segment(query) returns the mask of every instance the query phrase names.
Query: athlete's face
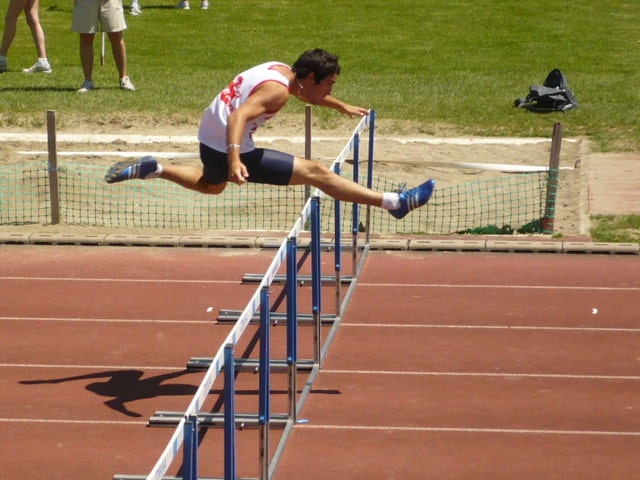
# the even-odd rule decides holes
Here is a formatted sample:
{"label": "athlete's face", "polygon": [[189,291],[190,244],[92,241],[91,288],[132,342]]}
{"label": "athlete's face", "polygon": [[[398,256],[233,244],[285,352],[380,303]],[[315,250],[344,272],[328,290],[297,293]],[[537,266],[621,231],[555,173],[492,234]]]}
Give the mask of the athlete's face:
{"label": "athlete's face", "polygon": [[334,74],[324,78],[320,83],[316,84],[312,74],[308,79],[308,83],[304,88],[307,100],[313,104],[318,104],[323,98],[332,93],[333,87],[337,81],[338,75]]}

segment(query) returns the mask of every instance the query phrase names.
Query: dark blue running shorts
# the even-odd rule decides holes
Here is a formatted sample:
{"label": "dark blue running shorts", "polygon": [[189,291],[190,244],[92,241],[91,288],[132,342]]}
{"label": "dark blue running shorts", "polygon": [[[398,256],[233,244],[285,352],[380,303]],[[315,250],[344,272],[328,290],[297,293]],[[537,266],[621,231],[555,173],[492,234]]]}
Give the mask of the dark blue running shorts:
{"label": "dark blue running shorts", "polygon": [[[289,185],[293,169],[294,156],[275,150],[260,148],[240,155],[242,161],[249,173],[248,182],[278,185]],[[227,153],[215,150],[201,143],[200,148],[200,157],[204,167],[204,179],[210,185],[220,184],[228,181],[228,168]]]}

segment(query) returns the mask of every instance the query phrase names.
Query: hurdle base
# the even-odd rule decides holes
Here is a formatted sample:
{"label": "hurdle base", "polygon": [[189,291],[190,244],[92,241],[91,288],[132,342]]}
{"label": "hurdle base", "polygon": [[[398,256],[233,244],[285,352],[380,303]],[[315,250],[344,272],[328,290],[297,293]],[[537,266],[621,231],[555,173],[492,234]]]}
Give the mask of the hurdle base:
{"label": "hurdle base", "polygon": [[[184,412],[158,411],[149,420],[149,426],[160,427],[176,427],[184,417]],[[198,426],[202,428],[224,428],[224,412],[219,413],[202,413],[198,414]],[[258,429],[261,425],[258,413],[239,413],[235,415],[235,425],[237,429]],[[284,428],[287,424],[289,417],[287,414],[269,414],[269,424],[270,428]]]}
{"label": "hurdle base", "polygon": [[[243,311],[237,310],[231,310],[226,309],[221,310],[216,320],[219,323],[235,323],[240,317]],[[287,320],[286,312],[270,312],[270,321],[274,326],[281,322],[284,324]],[[312,314],[299,313],[297,316],[298,321],[298,325],[313,325],[314,319]],[[332,314],[321,315],[321,324],[330,326],[334,323],[336,316]],[[260,316],[258,312],[252,316],[252,318],[249,323],[255,325],[260,323]]]}
{"label": "hurdle base", "polygon": [[[146,480],[148,477],[144,475],[135,475],[117,474],[113,476],[113,480]],[[184,477],[167,476],[163,476],[160,480],[184,480]],[[201,480],[225,480],[224,477],[197,477]],[[236,477],[236,480],[260,480],[256,477]]]}
{"label": "hurdle base", "polygon": [[[279,249],[282,244],[282,238],[257,238],[255,246],[264,249]],[[303,250],[307,251],[311,249],[311,239],[303,238],[298,238],[297,247],[299,251]],[[332,241],[322,241],[320,245],[320,250],[326,252],[332,252],[336,250],[336,243]],[[342,251],[348,252],[353,251],[353,242],[341,242],[340,247]],[[364,245],[358,245],[356,250],[361,251],[364,249]]]}
{"label": "hurdle base", "polygon": [[[242,281],[244,283],[259,283],[264,279],[264,274],[248,273],[243,276]],[[336,276],[333,275],[321,276],[321,285],[326,286],[331,286],[337,284]],[[311,285],[312,279],[312,275],[297,275],[297,282],[299,286],[307,285]],[[287,284],[287,279],[286,275],[276,275],[273,279],[272,284]],[[353,281],[353,276],[341,276],[340,280],[342,284],[349,284]]]}
{"label": "hurdle base", "polygon": [[[260,365],[259,359],[253,359],[246,358],[235,360],[235,372],[258,372]],[[187,364],[187,370],[192,371],[207,370],[210,366],[213,359],[208,357],[192,357]],[[275,373],[287,373],[289,368],[289,364],[287,360],[282,360],[272,359],[270,362],[270,372]],[[313,360],[298,360],[296,363],[296,372],[311,372],[315,364]],[[224,364],[220,370],[224,371]]]}

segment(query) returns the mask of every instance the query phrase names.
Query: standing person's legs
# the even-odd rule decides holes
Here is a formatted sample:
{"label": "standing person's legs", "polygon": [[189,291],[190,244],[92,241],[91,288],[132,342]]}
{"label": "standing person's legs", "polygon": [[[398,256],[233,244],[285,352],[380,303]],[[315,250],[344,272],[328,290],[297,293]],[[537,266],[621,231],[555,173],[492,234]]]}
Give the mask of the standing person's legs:
{"label": "standing person's legs", "polygon": [[95,34],[91,33],[80,33],[80,44],[79,48],[82,68],[85,81],[92,81],[92,73],[94,61],[94,42]]}
{"label": "standing person's legs", "polygon": [[128,76],[127,69],[127,65],[126,46],[122,31],[118,32],[108,32],[107,34],[112,48],[112,52],[120,78],[121,79]]}
{"label": "standing person's legs", "polygon": [[139,1],[140,0],[132,0],[129,14],[133,16],[137,16],[142,13],[141,8]]}
{"label": "standing person's legs", "polygon": [[86,92],[94,88],[92,77],[94,58],[94,41],[95,35],[99,30],[99,14],[102,3],[91,0],[74,0],[74,7],[72,23],[72,31],[79,33],[79,49],[81,62],[84,78],[84,82],[78,92]]}
{"label": "standing person's legs", "polygon": [[26,7],[27,3],[27,0],[10,0],[5,17],[5,21],[2,42],[0,45],[0,56],[6,57],[9,49],[16,35],[17,29],[17,21],[20,14]]}
{"label": "standing person's legs", "polygon": [[40,23],[39,16],[39,0],[27,0],[27,4],[25,8],[25,12],[27,23],[30,29],[33,41],[37,51],[37,62],[30,68],[23,69],[23,72],[31,74],[36,73],[52,73],[52,69],[47,57],[45,34]]}
{"label": "standing person's legs", "polygon": [[123,33],[127,27],[123,9],[122,0],[111,0],[102,7],[100,14],[100,21],[102,29],[108,35],[112,50],[113,55],[119,75],[120,83],[120,88],[124,90],[134,91],[135,87],[129,78],[127,60],[127,51]]}
{"label": "standing person's legs", "polygon": [[38,54],[38,58],[42,59],[47,58],[45,35],[40,23],[39,16],[39,0],[28,0],[27,4],[25,8],[25,12],[27,23],[31,31],[32,37]]}

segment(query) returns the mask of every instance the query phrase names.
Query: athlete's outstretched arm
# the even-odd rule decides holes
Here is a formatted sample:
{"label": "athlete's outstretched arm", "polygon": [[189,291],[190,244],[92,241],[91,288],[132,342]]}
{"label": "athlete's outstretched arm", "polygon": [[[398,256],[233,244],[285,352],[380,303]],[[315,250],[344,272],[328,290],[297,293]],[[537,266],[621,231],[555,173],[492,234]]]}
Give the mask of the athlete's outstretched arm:
{"label": "athlete's outstretched arm", "polygon": [[326,95],[317,105],[321,106],[334,109],[353,118],[355,116],[364,116],[369,114],[369,110],[365,108],[356,106],[350,105],[330,95]]}

